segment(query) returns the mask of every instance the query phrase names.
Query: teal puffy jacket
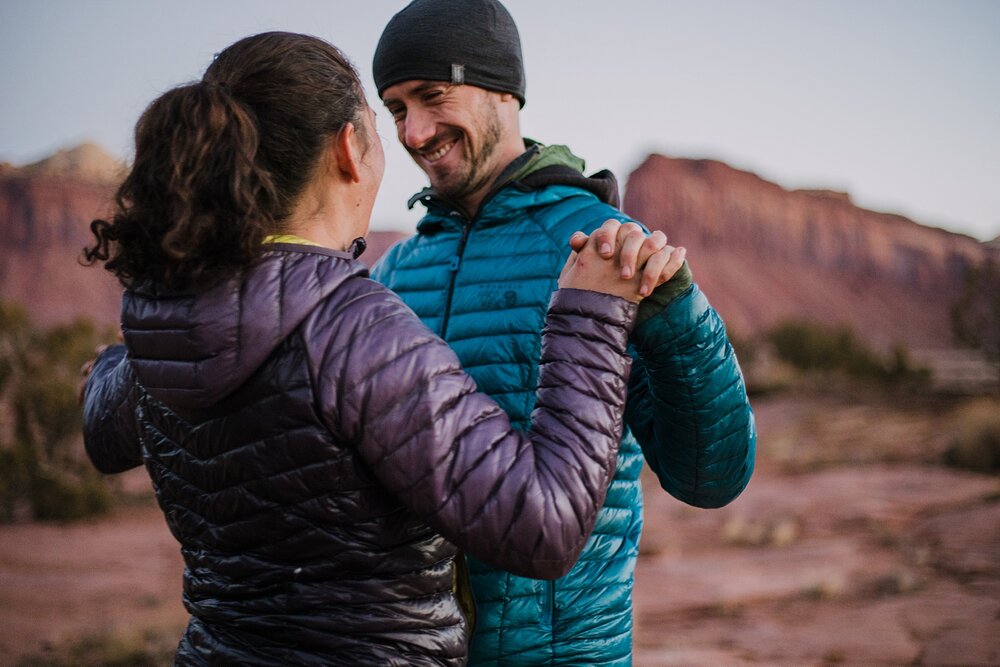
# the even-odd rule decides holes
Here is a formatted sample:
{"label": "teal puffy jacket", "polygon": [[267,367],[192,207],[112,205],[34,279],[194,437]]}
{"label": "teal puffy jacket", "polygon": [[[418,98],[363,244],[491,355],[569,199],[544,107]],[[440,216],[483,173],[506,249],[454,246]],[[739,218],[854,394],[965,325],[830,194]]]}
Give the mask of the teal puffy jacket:
{"label": "teal puffy jacket", "polygon": [[[632,585],[642,523],[642,499],[639,477],[644,457],[667,492],[684,502],[699,507],[720,507],[735,498],[747,484],[753,469],[756,432],[741,373],[722,321],[694,283],[638,326],[632,334],[633,358],[624,434],[614,478],[592,534],[573,570],[561,579],[546,582],[518,577],[468,559],[476,610],[470,665],[631,665]],[[577,229],[589,233],[609,218],[630,220],[607,202],[618,199],[614,178],[584,178],[581,163],[562,147],[535,145],[501,179],[502,186],[490,194],[472,220],[427,189],[413,198],[428,207],[417,235],[394,246],[373,270],[373,277],[397,292],[425,323],[450,344],[480,389],[496,399],[517,426],[528,427],[538,373],[540,334],[549,298],[569,251],[568,239]]]}

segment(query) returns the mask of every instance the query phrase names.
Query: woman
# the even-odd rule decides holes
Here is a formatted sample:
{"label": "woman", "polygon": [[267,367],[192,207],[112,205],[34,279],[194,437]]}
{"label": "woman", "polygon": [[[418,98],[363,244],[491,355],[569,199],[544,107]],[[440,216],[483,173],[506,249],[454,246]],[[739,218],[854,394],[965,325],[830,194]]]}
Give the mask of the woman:
{"label": "woman", "polygon": [[118,194],[116,216],[92,224],[97,241],[86,253],[116,274],[125,287],[121,319],[125,343],[100,355],[85,388],[85,444],[94,465],[107,474],[146,464],[162,511],[185,557],[184,602],[192,617],[175,658],[178,664],[272,664],[431,665],[464,663],[469,622],[458,601],[464,583],[455,558],[458,548],[520,575],[554,579],[570,568],[589,534],[614,469],[629,362],[625,350],[638,296],[638,278],[624,282],[615,263],[599,258],[591,242],[568,262],[550,307],[539,378],[538,406],[530,433],[513,431],[504,413],[462,372],[453,353],[356,262],[385,163],[357,74],[336,48],[313,37],[272,32],[243,39],[219,54],[200,82],[173,89],[152,103],[137,123],[135,163]]}

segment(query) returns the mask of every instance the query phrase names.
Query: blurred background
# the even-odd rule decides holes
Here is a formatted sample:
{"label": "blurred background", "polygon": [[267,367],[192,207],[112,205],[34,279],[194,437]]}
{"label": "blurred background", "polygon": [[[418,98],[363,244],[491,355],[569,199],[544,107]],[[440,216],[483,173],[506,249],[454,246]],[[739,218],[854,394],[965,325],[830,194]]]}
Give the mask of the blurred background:
{"label": "blurred background", "polygon": [[[744,495],[722,511],[685,508],[646,478],[646,521],[636,587],[636,665],[1000,663],[1000,142],[1000,3],[990,1],[742,2],[507,0],[522,36],[528,82],[521,127],[527,137],[570,146],[594,171],[610,167],[619,177],[626,212],[687,247],[695,278],[725,319],[747,378],[760,430],[758,471]],[[92,220],[103,215],[132,155],[131,130],[146,104],[169,88],[199,77],[216,52],[244,35],[275,29],[313,33],[338,45],[355,61],[377,114],[388,160],[365,262],[372,263],[394,242],[411,234],[421,211],[404,204],[426,181],[400,146],[371,80],[371,56],[383,26],[405,2],[89,2],[8,0],[0,5],[0,461],[0,651],[1,664],[168,664],[184,622],[178,547],[163,525],[142,469],[115,479],[94,474],[82,457],[76,391],[80,365],[116,333],[120,288],[103,271],[76,263]]]}

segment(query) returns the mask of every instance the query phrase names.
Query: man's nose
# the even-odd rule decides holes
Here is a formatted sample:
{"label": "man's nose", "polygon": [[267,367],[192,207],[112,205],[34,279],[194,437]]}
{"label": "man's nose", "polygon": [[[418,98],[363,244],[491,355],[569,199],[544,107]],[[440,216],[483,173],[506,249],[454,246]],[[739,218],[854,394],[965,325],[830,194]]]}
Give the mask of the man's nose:
{"label": "man's nose", "polygon": [[402,139],[406,147],[417,151],[435,136],[435,124],[429,114],[416,109],[407,112],[402,129],[403,135]]}

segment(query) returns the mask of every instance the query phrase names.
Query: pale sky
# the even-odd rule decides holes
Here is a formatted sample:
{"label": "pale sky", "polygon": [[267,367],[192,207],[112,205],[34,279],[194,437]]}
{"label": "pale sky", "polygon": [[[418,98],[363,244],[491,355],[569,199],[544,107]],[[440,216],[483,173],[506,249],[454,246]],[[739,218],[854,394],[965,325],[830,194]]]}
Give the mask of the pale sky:
{"label": "pale sky", "polygon": [[[622,181],[652,151],[678,157],[717,158],[790,188],[811,187],[847,190],[861,207],[904,214],[922,223],[990,240],[1000,234],[1000,0],[507,0],[521,33],[527,74],[527,102],[521,117],[523,134],[543,142],[566,144],[587,161],[588,171],[612,168]],[[22,165],[88,139],[123,158],[131,158],[133,125],[146,105],[170,87],[199,77],[215,53],[245,35],[276,29],[310,33],[335,43],[355,61],[376,110],[387,149],[387,171],[373,218],[373,228],[412,231],[419,211],[406,211],[405,200],[427,182],[396,141],[392,122],[377,99],[371,75],[371,56],[385,22],[407,3],[401,0],[170,0],[0,0],[0,160]]]}

